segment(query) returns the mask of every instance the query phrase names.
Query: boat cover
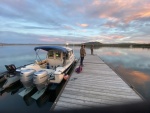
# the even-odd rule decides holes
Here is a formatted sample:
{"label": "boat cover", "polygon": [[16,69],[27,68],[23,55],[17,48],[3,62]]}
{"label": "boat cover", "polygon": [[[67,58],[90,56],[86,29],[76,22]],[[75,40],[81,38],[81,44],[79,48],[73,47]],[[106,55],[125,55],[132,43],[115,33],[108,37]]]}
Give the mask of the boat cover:
{"label": "boat cover", "polygon": [[66,53],[68,52],[66,48],[59,46],[38,46],[40,47],[36,47],[34,48],[35,52],[37,49],[41,49],[46,51],[53,50],[57,50],[62,51]]}

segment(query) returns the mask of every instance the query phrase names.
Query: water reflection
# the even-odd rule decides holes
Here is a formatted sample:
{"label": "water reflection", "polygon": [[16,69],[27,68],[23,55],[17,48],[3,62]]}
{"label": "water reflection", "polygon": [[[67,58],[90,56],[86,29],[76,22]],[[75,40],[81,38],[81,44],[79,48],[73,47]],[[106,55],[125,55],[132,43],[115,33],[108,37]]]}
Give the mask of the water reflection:
{"label": "water reflection", "polygon": [[43,94],[45,95],[42,95],[37,101],[36,99],[36,104],[37,102],[38,107],[41,107],[45,105],[46,104],[48,103],[46,102],[54,102],[55,98],[56,100],[57,94],[54,90],[52,91],[53,90],[48,90]]}
{"label": "water reflection", "polygon": [[24,96],[23,99],[26,105],[29,106],[36,101],[31,97],[36,91],[37,91],[35,87],[31,92]]}
{"label": "water reflection", "polygon": [[23,97],[23,99],[26,105],[29,106],[30,106],[35,102],[39,108],[43,107],[45,105],[49,102],[54,102],[58,94],[56,93],[57,89],[55,90],[51,90],[47,89],[45,93],[38,99],[36,100],[31,97],[35,92],[36,94],[37,89],[35,87],[31,92]]}
{"label": "water reflection", "polygon": [[103,48],[100,50],[96,50],[100,57],[110,66],[126,81],[134,87],[136,91],[142,95],[145,99],[150,100],[150,90],[149,92],[150,84],[150,67],[149,69],[150,63],[150,54],[149,49],[129,49],[111,48]]}
{"label": "water reflection", "polygon": [[150,53],[148,49],[128,49],[112,48],[103,48],[100,50],[96,50],[100,57],[105,60],[105,61],[109,63],[113,63],[114,66],[122,65],[126,68],[131,68],[139,70],[140,69],[149,69],[150,63]]}
{"label": "water reflection", "polygon": [[[57,89],[51,89],[53,90],[49,89],[52,87],[49,87],[43,95],[37,100],[36,100],[31,97],[37,90],[35,87],[29,94],[28,94],[23,97],[21,97],[18,93],[24,90],[23,86],[20,81],[15,84],[14,84],[11,86],[5,89],[0,91],[0,109],[4,111],[10,110],[11,111],[15,111],[18,107],[18,106],[22,107],[18,109],[21,111],[19,112],[26,113],[26,109],[28,111],[32,111],[32,112],[36,110],[39,110],[35,112],[38,113],[39,113],[43,111],[44,109],[45,113],[48,113],[51,106],[55,100],[58,95],[58,92],[59,94],[61,88],[65,82],[64,80],[60,85],[59,85],[55,88]],[[10,109],[7,109],[6,106],[11,106]],[[1,81],[1,86],[3,85]],[[13,104],[11,103],[14,102]]]}
{"label": "water reflection", "polygon": [[[100,56],[100,58],[104,60],[109,66],[113,67],[116,72],[126,81],[130,84],[146,99],[150,100],[150,54],[149,49],[143,49],[115,48],[94,48],[94,53]],[[14,86],[10,87],[13,89],[5,90],[0,97],[0,109],[3,110],[7,110],[7,106],[10,106],[10,110],[14,110],[18,108],[18,105],[21,110],[19,111],[22,113],[29,111],[29,112],[33,111],[40,112],[46,111],[44,112],[49,112],[50,107],[54,101],[54,100],[57,96],[59,91],[61,88],[61,86],[59,86],[57,91],[47,91],[42,97],[37,100],[32,99],[31,96],[34,91],[22,98],[17,94],[23,90],[23,88],[19,87],[18,86],[12,87]],[[34,46],[8,46],[10,47],[5,46],[5,47],[0,48],[0,53],[4,53],[0,55],[0,63],[1,61],[0,68],[0,72],[6,71],[5,70],[4,65],[11,64],[15,64],[17,67],[26,64],[33,62],[35,59],[35,54],[34,49],[33,51]],[[79,58],[79,51],[80,47],[74,47],[74,51],[77,58]],[[90,54],[90,48],[85,47],[87,48],[86,49],[87,54]],[[0,88],[3,84],[4,83],[0,83]],[[15,102],[15,105],[10,103]]]}
{"label": "water reflection", "polygon": [[146,84],[150,84],[150,76],[147,74],[136,70],[128,69],[127,69],[122,66],[120,66],[116,68],[116,72],[120,75],[121,75],[122,78],[128,83],[140,94],[141,94],[141,96],[148,100],[150,100],[150,97],[148,91],[149,93],[149,85]]}
{"label": "water reflection", "polygon": [[[3,93],[11,93],[9,94],[13,95],[19,91],[19,89],[23,87],[23,85],[19,82],[21,81],[19,81],[15,83],[9,87],[4,89],[1,89],[0,94],[2,97]],[[1,84],[1,88],[3,86],[4,82],[2,82]]]}

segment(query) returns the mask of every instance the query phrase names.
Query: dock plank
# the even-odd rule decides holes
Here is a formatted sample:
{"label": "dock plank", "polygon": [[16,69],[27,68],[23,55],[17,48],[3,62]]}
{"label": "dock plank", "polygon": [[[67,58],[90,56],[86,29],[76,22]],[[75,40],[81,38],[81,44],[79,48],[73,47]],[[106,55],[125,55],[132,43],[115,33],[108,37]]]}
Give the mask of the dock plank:
{"label": "dock plank", "polygon": [[[118,104],[122,104],[136,102],[143,101],[143,99],[127,84],[106,64],[96,55],[86,55],[85,59],[84,60],[84,66],[82,71],[79,75],[74,71],[71,76],[67,84],[57,102],[55,106],[54,110],[66,109],[83,108],[90,108],[94,106],[105,106]],[[80,66],[79,65],[79,61],[77,65],[76,67]]]}

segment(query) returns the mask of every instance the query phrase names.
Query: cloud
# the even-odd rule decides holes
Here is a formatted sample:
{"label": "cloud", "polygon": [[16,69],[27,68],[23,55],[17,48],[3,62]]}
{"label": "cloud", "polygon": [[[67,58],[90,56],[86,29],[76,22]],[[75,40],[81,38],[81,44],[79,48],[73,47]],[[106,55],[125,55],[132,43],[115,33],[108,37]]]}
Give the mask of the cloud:
{"label": "cloud", "polygon": [[[150,42],[149,38],[150,34],[149,32],[150,26],[150,9],[149,11],[150,4],[149,0],[90,0],[82,0],[78,1],[72,0],[71,1],[65,0],[50,0],[52,1],[46,0],[41,1],[31,0],[0,0],[0,19],[1,23],[0,24],[1,28],[0,31],[3,32],[5,31],[5,37],[9,37],[12,32],[17,34],[16,37],[22,37],[33,36],[36,41],[42,41],[41,38],[44,38],[43,41],[45,40],[44,36],[49,38],[57,42],[62,41],[66,36],[69,42],[74,38],[80,42],[79,40],[84,41],[90,41],[98,40],[107,43],[119,43],[131,41],[140,42],[143,40],[143,42]],[[13,37],[15,38],[14,34]]]}
{"label": "cloud", "polygon": [[55,45],[56,41],[59,45],[60,42],[65,44],[65,39],[60,38],[62,39],[54,37],[42,37],[38,39],[40,40],[38,41],[46,42],[44,43],[49,43],[53,44],[54,43]]}
{"label": "cloud", "polygon": [[88,27],[90,25],[83,23],[81,24],[77,23],[77,25],[84,28],[84,27]]}
{"label": "cloud", "polygon": [[119,22],[128,23],[135,20],[141,20],[139,19],[150,17],[150,9],[149,11],[150,4],[148,0],[140,1],[142,0],[125,0],[127,1],[121,0],[114,0],[112,1],[108,0],[102,1],[94,0],[91,6],[91,7],[88,8],[87,12],[89,12],[88,17],[94,17],[108,19],[106,20],[114,22]]}
{"label": "cloud", "polygon": [[[1,2],[0,0],[1,6],[0,4],[2,11],[1,9],[0,13],[2,13],[5,18],[12,18],[10,19],[14,18],[17,21],[21,21],[23,20],[24,22],[29,21],[33,23],[44,24],[50,25],[51,24],[57,26],[55,25],[59,26],[59,22],[57,22],[60,21],[58,17],[57,19],[58,21],[56,21],[55,17],[57,16],[54,17],[53,13],[49,14],[48,12],[47,14],[48,9],[49,11],[53,10],[46,5],[47,4],[43,4],[40,8],[39,5],[42,3],[34,1],[20,0],[13,0],[15,1],[9,0],[5,0],[7,1],[2,0]],[[43,11],[46,9],[47,11]],[[6,14],[8,15],[5,15]]]}
{"label": "cloud", "polygon": [[105,27],[112,28],[117,27],[118,23],[119,22],[115,22],[109,21],[103,24]]}
{"label": "cloud", "polygon": [[72,26],[68,25],[63,25],[64,29],[70,30],[74,30],[74,28]]}
{"label": "cloud", "polygon": [[4,31],[0,31],[0,35],[1,33],[0,38],[0,42],[7,43],[27,43],[25,44],[32,43],[39,43],[37,40],[38,36],[37,38],[37,35],[31,34],[25,34],[13,32]]}
{"label": "cloud", "polygon": [[[141,21],[145,18],[150,18],[150,11],[147,7],[147,9],[139,11],[140,12],[136,12],[132,13],[129,17],[128,15],[125,19],[123,19],[125,23],[128,23],[134,20],[141,20]],[[150,6],[149,5],[149,7],[150,7]]]}

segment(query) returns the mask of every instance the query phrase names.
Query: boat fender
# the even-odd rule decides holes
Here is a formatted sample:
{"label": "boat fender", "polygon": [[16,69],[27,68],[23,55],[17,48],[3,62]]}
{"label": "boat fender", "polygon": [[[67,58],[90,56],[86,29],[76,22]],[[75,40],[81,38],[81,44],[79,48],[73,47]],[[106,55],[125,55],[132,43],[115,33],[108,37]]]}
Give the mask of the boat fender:
{"label": "boat fender", "polygon": [[62,78],[64,78],[64,80],[68,80],[69,76],[70,75],[66,75]]}

